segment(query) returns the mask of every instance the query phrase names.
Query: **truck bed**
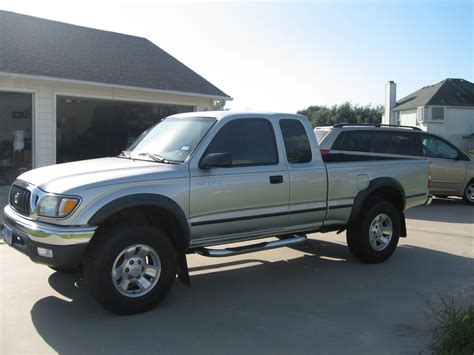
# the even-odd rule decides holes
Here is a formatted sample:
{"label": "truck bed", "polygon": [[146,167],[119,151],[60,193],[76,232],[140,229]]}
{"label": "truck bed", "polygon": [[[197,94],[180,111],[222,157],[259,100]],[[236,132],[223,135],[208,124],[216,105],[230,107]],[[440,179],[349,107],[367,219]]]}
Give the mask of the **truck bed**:
{"label": "truck bed", "polygon": [[326,164],[328,180],[328,199],[329,209],[325,223],[334,224],[346,223],[354,200],[354,191],[361,191],[366,189],[372,181],[379,179],[390,180],[394,184],[403,187],[406,209],[416,205],[423,204],[427,198],[428,168],[428,161],[419,159],[409,159],[380,156],[356,155],[335,153],[322,155],[322,159]]}
{"label": "truck bed", "polygon": [[[330,153],[328,154],[322,154],[322,158],[325,163],[340,163],[345,162],[368,161],[374,161],[395,160],[407,160],[403,158],[392,157],[386,156],[381,156],[359,155],[354,154],[334,153]],[[412,160],[414,159],[409,159]]]}

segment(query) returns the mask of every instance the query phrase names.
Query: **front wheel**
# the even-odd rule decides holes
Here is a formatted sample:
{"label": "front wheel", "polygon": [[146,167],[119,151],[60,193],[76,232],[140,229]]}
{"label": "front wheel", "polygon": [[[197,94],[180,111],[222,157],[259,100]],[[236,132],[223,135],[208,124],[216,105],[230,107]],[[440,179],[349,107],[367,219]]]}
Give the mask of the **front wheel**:
{"label": "front wheel", "polygon": [[463,197],[464,202],[469,205],[474,205],[474,180],[471,180],[467,185],[465,188],[464,192]]}
{"label": "front wheel", "polygon": [[88,282],[94,297],[107,309],[120,315],[140,313],[153,307],[162,301],[168,294],[175,280],[177,268],[177,262],[175,250],[172,244],[165,234],[155,228],[147,226],[119,226],[121,227],[102,231],[95,238],[87,251],[84,268],[84,279]]}
{"label": "front wheel", "polygon": [[385,262],[394,252],[397,246],[400,235],[401,225],[401,217],[399,212],[394,205],[387,201],[377,198],[370,198],[361,212],[360,218],[348,227],[346,236],[348,246],[353,256],[362,262],[375,263]]}

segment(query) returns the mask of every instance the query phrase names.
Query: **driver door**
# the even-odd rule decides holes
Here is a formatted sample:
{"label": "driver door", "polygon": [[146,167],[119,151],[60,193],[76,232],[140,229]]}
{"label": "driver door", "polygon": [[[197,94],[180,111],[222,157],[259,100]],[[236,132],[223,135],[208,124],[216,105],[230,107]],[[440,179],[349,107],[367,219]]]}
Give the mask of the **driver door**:
{"label": "driver door", "polygon": [[[289,187],[289,178],[286,165],[279,155],[276,142],[273,124],[265,118],[235,118],[223,124],[203,153],[196,155],[196,161],[190,165],[190,221],[193,244],[201,244],[222,240],[238,240],[248,236],[272,234],[284,229],[288,223]],[[198,160],[208,153],[230,153],[233,162],[231,167],[216,167],[208,169],[200,169]]]}

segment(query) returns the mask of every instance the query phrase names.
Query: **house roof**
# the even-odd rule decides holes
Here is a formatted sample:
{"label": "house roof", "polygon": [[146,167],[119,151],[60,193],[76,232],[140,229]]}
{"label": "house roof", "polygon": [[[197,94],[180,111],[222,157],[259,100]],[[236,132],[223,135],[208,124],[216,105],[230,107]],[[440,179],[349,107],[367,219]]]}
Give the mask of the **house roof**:
{"label": "house roof", "polygon": [[68,24],[0,10],[0,72],[74,80],[122,86],[171,91],[209,96],[215,98],[224,98],[231,99],[228,95],[160,48],[145,38],[100,30]]}
{"label": "house roof", "polygon": [[420,106],[434,105],[445,106],[470,106],[474,107],[474,84],[464,79],[453,79],[449,78],[433,85],[426,86],[415,92],[405,97],[398,101],[394,109],[398,111],[411,109],[415,109]]}

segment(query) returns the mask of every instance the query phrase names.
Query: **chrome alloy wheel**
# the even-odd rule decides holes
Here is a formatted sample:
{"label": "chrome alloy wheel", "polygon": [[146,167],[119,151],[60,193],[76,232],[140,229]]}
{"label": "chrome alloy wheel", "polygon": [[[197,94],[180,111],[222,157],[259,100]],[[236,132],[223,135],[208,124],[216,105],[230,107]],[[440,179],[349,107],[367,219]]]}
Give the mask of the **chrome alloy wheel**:
{"label": "chrome alloy wheel", "polygon": [[381,213],[374,218],[369,228],[369,241],[372,248],[377,251],[381,251],[385,249],[389,245],[393,235],[393,227],[391,218],[387,214]]}
{"label": "chrome alloy wheel", "polygon": [[161,271],[161,261],[156,251],[150,246],[142,244],[136,244],[128,247],[122,251],[114,261],[111,274],[113,283],[116,289],[123,295],[129,297],[139,297],[144,295],[151,291],[157,283],[160,277]]}
{"label": "chrome alloy wheel", "polygon": [[465,193],[466,198],[470,201],[473,202],[474,202],[474,183],[470,183],[466,188]]}

